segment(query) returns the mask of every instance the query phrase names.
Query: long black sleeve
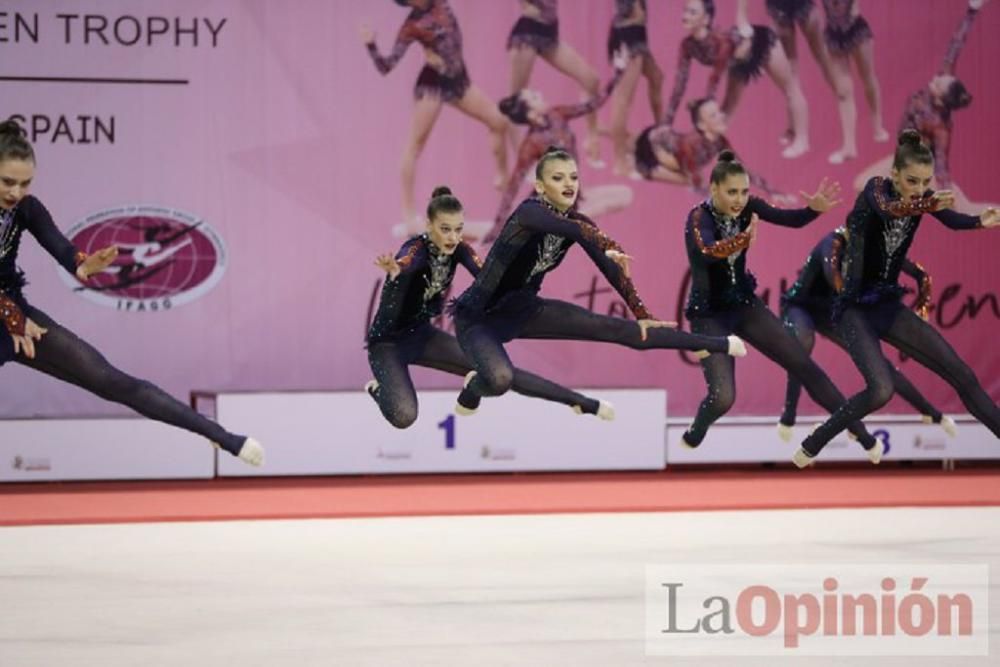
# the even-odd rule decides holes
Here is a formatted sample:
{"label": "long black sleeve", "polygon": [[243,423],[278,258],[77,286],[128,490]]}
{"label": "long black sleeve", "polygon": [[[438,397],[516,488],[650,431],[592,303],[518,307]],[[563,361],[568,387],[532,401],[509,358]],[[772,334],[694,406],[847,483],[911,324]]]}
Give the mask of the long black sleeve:
{"label": "long black sleeve", "polygon": [[482,267],[482,262],[474,250],[468,243],[461,242],[455,252],[457,261],[474,277],[478,276],[479,272]]}
{"label": "long black sleeve", "polygon": [[978,229],[981,227],[981,221],[979,217],[962,213],[951,209],[942,209],[944,210],[930,212],[930,214],[941,222],[950,229],[960,231]]}
{"label": "long black sleeve", "polygon": [[414,282],[422,276],[426,268],[428,260],[428,249],[422,237],[416,237],[404,243],[395,257],[402,271],[394,278],[387,277],[382,289],[379,305],[368,337],[376,338],[400,328],[401,321],[406,314],[407,298],[414,286]]}
{"label": "long black sleeve", "polygon": [[36,239],[43,248],[66,270],[71,274],[75,274],[77,267],[77,250],[65,235],[59,230],[45,206],[36,197],[28,196],[19,204],[25,208],[25,227]]}
{"label": "long black sleeve", "polygon": [[788,209],[783,209],[772,206],[759,197],[751,196],[747,206],[750,212],[757,215],[761,219],[780,226],[794,228],[801,228],[807,225],[818,217],[819,213],[810,208]]}
{"label": "long black sleeve", "polygon": [[524,227],[533,231],[561,236],[577,243],[582,247],[608,281],[623,298],[637,319],[648,319],[652,318],[639,296],[630,278],[626,277],[617,264],[605,254],[609,250],[624,252],[620,245],[597,228],[595,224],[578,214],[573,217],[560,214],[540,202],[534,202],[530,205],[521,206],[517,222]]}

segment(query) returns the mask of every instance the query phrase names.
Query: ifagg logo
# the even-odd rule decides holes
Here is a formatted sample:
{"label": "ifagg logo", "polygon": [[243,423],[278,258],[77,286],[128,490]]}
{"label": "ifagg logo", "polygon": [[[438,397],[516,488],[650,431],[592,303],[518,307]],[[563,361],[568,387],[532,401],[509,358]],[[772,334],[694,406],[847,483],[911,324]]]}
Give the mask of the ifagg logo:
{"label": "ifagg logo", "polygon": [[91,215],[71,227],[67,235],[77,248],[89,254],[113,244],[119,247],[119,256],[112,265],[83,285],[74,277],[60,270],[63,281],[76,292],[91,301],[125,311],[162,311],[196,300],[211,290],[222,279],[227,261],[226,250],[221,238],[209,224],[199,217],[176,209],[152,206],[134,205],[105,210]]}

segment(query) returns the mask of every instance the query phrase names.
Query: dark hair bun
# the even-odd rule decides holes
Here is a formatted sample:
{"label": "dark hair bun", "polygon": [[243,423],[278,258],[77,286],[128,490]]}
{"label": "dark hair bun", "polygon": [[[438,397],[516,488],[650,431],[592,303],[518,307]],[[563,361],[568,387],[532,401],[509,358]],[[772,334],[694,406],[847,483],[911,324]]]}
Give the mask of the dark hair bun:
{"label": "dark hair bun", "polygon": [[559,146],[555,145],[550,145],[546,148],[545,152],[546,156],[548,154],[560,152],[565,152],[565,149]]}
{"label": "dark hair bun", "polygon": [[901,146],[907,145],[908,146],[920,146],[922,142],[920,133],[916,130],[909,127],[901,132],[898,137],[898,145]]}
{"label": "dark hair bun", "polygon": [[515,124],[528,124],[528,105],[522,98],[520,92],[504,97],[498,104],[499,111]]}
{"label": "dark hair bun", "polygon": [[26,137],[26,131],[15,121],[11,120],[0,122],[0,134],[5,135],[12,135],[18,137]]}
{"label": "dark hair bun", "polygon": [[463,209],[462,204],[453,194],[450,188],[442,185],[434,189],[426,211],[428,220],[432,221],[436,219],[439,213],[460,213]]}
{"label": "dark hair bun", "polygon": [[952,110],[958,110],[966,107],[970,105],[972,100],[972,96],[964,85],[960,80],[955,79],[950,84],[945,94],[942,98],[942,102],[947,109]]}
{"label": "dark hair bun", "polygon": [[735,152],[729,149],[725,149],[719,153],[717,160],[719,162],[735,162],[737,158]]}

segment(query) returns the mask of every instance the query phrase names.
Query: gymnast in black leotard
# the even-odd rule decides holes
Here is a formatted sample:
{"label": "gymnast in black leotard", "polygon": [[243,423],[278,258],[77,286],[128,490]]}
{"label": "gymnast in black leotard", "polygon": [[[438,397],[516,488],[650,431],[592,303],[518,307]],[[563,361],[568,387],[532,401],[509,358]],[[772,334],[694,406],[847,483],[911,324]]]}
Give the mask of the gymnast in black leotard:
{"label": "gymnast in black leotard", "polygon": [[[823,237],[810,253],[795,283],[781,298],[782,318],[786,327],[811,354],[815,343],[815,334],[819,333],[845,350],[847,344],[836,335],[831,318],[834,297],[843,288],[842,261],[850,238],[846,228],[841,227]],[[891,371],[895,391],[922,415],[923,422],[940,424],[947,433],[954,437],[956,430],[955,422],[935,408],[899,370],[893,367]],[[931,278],[921,265],[906,259],[901,270],[914,279],[918,286],[918,294],[912,309],[926,321],[931,304]],[[778,432],[783,440],[788,441],[792,438],[791,428],[796,422],[801,384],[789,374],[784,409],[778,423]]]}
{"label": "gymnast in black leotard", "polygon": [[[480,272],[480,262],[472,248],[461,240],[464,219],[462,205],[446,186],[435,189],[427,208],[427,232],[408,240],[396,255],[381,256],[376,263],[388,273],[377,311],[367,337],[368,359],[375,377],[365,388],[375,400],[387,421],[398,428],[406,428],[416,420],[418,408],[416,393],[408,369],[410,365],[423,366],[462,376],[473,370],[454,337],[431,324],[432,319],[441,313],[443,302],[459,263],[474,276]],[[586,414],[596,414],[604,419],[614,418],[613,409],[609,403],[589,398],[519,369],[514,369],[513,390],[522,394],[562,403]]]}
{"label": "gymnast in black leotard", "polygon": [[[704,350],[741,356],[746,352],[738,337],[700,336],[674,330],[672,323],[655,321],[638,294],[629,276],[629,258],[618,244],[598,229],[593,222],[573,209],[579,190],[579,177],[575,160],[563,150],[552,150],[542,157],[536,169],[536,195],[521,203],[506,222],[473,284],[452,305],[458,340],[474,368],[459,399],[459,405],[475,409],[481,397],[501,395],[510,388],[514,378],[513,367],[503,344],[518,337],[609,342],[637,349],[671,349]],[[580,245],[624,300],[638,322],[596,314],[577,305],[537,296],[545,275],[557,268],[574,242]]]}
{"label": "gymnast in black leotard", "polygon": [[929,213],[951,229],[969,230],[1000,225],[1000,210],[990,207],[977,217],[953,211],[954,194],[944,190],[936,192],[929,189],[933,174],[934,158],[929,148],[921,142],[919,132],[911,129],[900,133],[890,178],[876,177],[869,181],[847,218],[847,230],[850,235],[842,288],[834,303],[833,318],[836,334],[847,343],[847,348],[866,381],[865,389],[852,397],[802,443],[793,460],[800,467],[807,466],[844,424],[863,418],[889,401],[894,391],[891,366],[881,350],[880,340],[886,341],[937,374],[954,388],[970,413],[1000,438],[1000,409],[989,397],[971,369],[935,329],[900,303],[903,290],[897,279],[924,213]]}
{"label": "gymnast in black leotard", "polygon": [[59,230],[42,202],[27,193],[35,172],[34,150],[15,121],[0,122],[0,324],[0,364],[13,361],[77,386],[102,398],[128,406],[142,415],[204,436],[217,446],[252,465],[262,465],[264,448],[253,438],[231,433],[149,382],[130,376],[113,366],[94,348],[27,301],[23,293],[26,278],[17,266],[17,257],[23,233],[28,231],[62,267],[83,282],[111,265],[117,256],[117,246],[111,246],[89,255],[79,252]]}

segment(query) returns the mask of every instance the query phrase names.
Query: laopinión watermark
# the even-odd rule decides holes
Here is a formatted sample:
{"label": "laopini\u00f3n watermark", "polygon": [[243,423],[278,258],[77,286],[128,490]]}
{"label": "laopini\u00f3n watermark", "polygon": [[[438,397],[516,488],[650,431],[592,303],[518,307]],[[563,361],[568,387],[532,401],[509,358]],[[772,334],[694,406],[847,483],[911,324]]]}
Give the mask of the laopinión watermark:
{"label": "laopini\u00f3n watermark", "polygon": [[745,655],[988,656],[989,569],[987,564],[820,564],[808,565],[648,565],[646,569],[646,652],[650,655]]}

